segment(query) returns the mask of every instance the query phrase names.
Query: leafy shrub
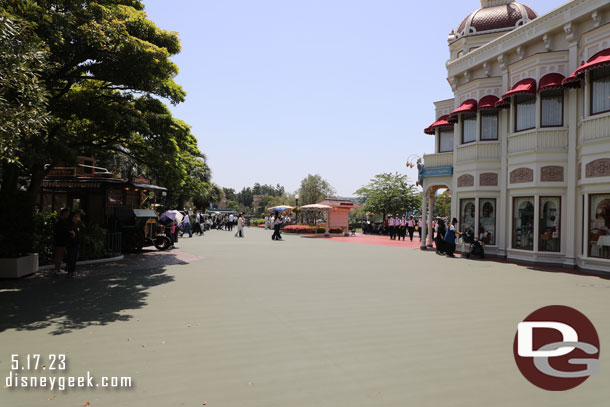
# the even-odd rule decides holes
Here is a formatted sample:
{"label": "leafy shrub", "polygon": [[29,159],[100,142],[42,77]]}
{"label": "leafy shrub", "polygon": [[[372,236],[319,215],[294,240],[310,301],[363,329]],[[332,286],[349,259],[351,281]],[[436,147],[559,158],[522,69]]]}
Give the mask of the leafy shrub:
{"label": "leafy shrub", "polygon": [[33,216],[34,231],[33,236],[33,252],[39,253],[39,263],[42,265],[51,263],[54,256],[54,251],[53,232],[54,226],[58,218],[57,212],[39,212]]}
{"label": "leafy shrub", "polygon": [[[287,233],[303,233],[308,234],[325,233],[325,226],[301,225],[288,225],[283,228],[283,231]],[[343,233],[343,228],[330,228],[329,233],[337,234],[338,233]]]}

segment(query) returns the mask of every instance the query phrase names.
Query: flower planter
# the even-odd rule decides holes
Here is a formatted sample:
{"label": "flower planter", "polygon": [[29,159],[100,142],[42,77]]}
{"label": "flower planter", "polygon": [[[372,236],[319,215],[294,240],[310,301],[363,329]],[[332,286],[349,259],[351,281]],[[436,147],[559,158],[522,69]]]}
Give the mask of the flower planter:
{"label": "flower planter", "polygon": [[17,258],[0,258],[0,278],[19,278],[34,273],[38,271],[38,253],[33,253]]}

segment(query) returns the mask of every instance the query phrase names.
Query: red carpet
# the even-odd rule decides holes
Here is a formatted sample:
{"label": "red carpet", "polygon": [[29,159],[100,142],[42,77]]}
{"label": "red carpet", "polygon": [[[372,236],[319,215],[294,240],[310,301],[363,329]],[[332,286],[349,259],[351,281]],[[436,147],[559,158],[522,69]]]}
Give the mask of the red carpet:
{"label": "red carpet", "polygon": [[355,236],[349,236],[347,237],[339,235],[326,237],[320,234],[316,235],[304,235],[304,237],[311,238],[321,238],[339,242],[344,242],[368,245],[383,246],[394,247],[411,248],[420,249],[420,239],[415,235],[412,242],[410,241],[408,237],[404,241],[392,240],[387,236],[373,235],[366,235],[358,234]]}

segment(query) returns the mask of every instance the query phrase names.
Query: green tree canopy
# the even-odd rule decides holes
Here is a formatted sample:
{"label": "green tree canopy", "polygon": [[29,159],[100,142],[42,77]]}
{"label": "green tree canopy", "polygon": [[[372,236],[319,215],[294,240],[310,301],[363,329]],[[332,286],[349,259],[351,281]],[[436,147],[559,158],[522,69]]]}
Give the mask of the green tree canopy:
{"label": "green tree canopy", "polygon": [[443,217],[451,217],[451,196],[448,189],[443,192],[438,194],[435,198],[435,203],[436,215]]}
{"label": "green tree canopy", "polygon": [[[46,63],[39,67],[37,75],[47,94],[45,108],[49,123],[27,139],[21,136],[13,145],[12,162],[3,162],[0,196],[0,212],[19,220],[21,230],[29,231],[28,222],[44,175],[57,164],[72,164],[78,154],[95,155],[123,154],[149,168],[152,176],[183,192],[196,195],[203,193],[209,178],[204,163],[195,163],[197,158],[203,157],[187,124],[173,118],[161,99],[177,104],[185,99],[185,91],[173,81],[179,70],[169,58],[181,51],[177,33],[160,29],[145,16],[143,0],[39,0],[35,1],[3,0],[3,15],[21,21],[28,29],[28,36],[46,52]],[[14,191],[25,190],[23,198],[13,199]],[[25,246],[15,250],[28,250]]]}
{"label": "green tree canopy", "polygon": [[37,73],[42,70],[47,62],[47,55],[44,51],[41,43],[33,37],[29,31],[14,20],[0,13],[0,162],[5,163],[14,163],[19,158],[18,152],[23,151],[29,139],[39,133],[46,126],[46,89],[41,85]]}
{"label": "green tree canopy", "polygon": [[388,214],[404,214],[417,212],[421,207],[421,194],[413,184],[409,184],[407,176],[397,173],[383,173],[377,175],[370,180],[369,184],[357,190],[355,193],[364,200],[366,210],[378,214],[382,214],[384,218]]}
{"label": "green tree canopy", "polygon": [[334,195],[335,191],[328,181],[324,179],[318,174],[315,175],[309,174],[301,182],[299,193],[299,203],[302,205],[314,204]]}

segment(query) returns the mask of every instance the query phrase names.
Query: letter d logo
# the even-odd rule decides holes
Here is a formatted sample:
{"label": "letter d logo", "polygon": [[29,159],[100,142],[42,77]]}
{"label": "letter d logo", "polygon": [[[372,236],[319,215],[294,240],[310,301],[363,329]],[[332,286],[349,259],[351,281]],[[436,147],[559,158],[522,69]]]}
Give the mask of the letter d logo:
{"label": "letter d logo", "polygon": [[574,347],[568,346],[559,348],[555,350],[549,351],[533,350],[533,332],[534,328],[553,329],[562,333],[563,339],[559,342],[578,342],[578,334],[572,327],[566,324],[557,322],[548,322],[536,321],[534,322],[522,322],[518,324],[518,354],[522,357],[556,357],[566,355],[573,351]]}

